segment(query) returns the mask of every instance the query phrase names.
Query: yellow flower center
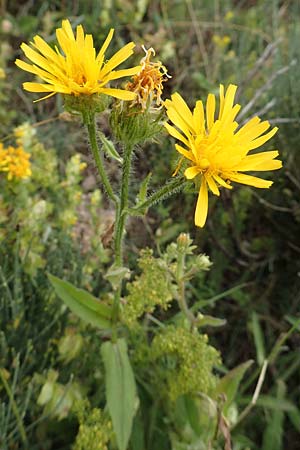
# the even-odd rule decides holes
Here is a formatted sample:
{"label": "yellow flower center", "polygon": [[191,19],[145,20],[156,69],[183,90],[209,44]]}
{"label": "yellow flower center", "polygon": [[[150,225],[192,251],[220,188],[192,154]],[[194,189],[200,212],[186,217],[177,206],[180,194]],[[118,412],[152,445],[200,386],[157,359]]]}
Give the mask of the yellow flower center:
{"label": "yellow flower center", "polygon": [[207,169],[210,165],[210,163],[208,159],[204,158],[200,160],[198,164],[200,168],[204,170]]}

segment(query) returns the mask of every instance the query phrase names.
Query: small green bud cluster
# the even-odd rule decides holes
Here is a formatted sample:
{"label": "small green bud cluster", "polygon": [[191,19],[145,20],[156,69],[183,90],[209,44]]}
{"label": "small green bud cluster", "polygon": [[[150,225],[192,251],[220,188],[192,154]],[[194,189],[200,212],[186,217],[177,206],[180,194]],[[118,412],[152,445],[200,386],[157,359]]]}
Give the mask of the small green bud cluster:
{"label": "small green bud cluster", "polygon": [[[189,234],[181,233],[178,237],[176,242],[171,243],[167,248],[163,258],[177,282],[182,278],[186,281],[192,279],[197,273],[209,270],[212,264],[208,256],[204,254],[194,254],[194,250],[198,247],[193,244],[193,240],[189,236]],[[184,257],[188,256],[188,258]]]}
{"label": "small green bud cluster", "polygon": [[216,378],[213,373],[213,367],[220,363],[220,356],[218,351],[213,347],[208,344],[208,339],[207,335],[200,334],[195,330],[191,331],[183,327],[178,328],[172,325],[165,328],[164,331],[155,337],[152,343],[151,357],[155,363],[160,362],[160,369],[159,373],[160,381],[166,385],[166,391],[171,401],[175,401],[180,395],[199,392],[206,394],[212,392],[216,385]]}
{"label": "small green bud cluster", "polygon": [[83,405],[78,408],[78,417],[80,425],[73,450],[107,450],[108,446],[107,445],[112,436],[112,425],[110,421],[99,408],[92,409],[82,401]]}
{"label": "small green bud cluster", "polygon": [[166,268],[160,263],[164,262],[159,259],[154,258],[150,249],[141,250],[141,255],[138,261],[138,264],[142,272],[133,282],[127,284],[128,295],[125,297],[123,313],[122,315],[126,324],[130,327],[135,324],[136,320],[145,313],[152,313],[157,306],[159,306],[166,311],[172,299],[171,288],[171,281]]}
{"label": "small green bud cluster", "polygon": [[129,143],[132,145],[143,143],[145,140],[150,139],[162,132],[163,127],[164,111],[162,110],[153,110],[149,108],[144,111],[137,106],[132,106],[127,103],[122,102],[115,107],[111,113],[110,119],[111,127],[117,140],[124,143]]}

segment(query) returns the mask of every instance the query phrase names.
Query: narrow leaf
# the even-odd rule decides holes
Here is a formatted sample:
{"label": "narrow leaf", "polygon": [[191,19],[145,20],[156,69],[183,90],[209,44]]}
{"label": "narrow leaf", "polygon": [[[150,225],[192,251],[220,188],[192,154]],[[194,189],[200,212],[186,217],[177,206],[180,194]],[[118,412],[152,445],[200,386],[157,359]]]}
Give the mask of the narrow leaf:
{"label": "narrow leaf", "polygon": [[198,315],[199,318],[197,318],[197,326],[201,327],[204,326],[209,326],[216,327],[223,326],[226,324],[226,320],[207,315]]}
{"label": "narrow leaf", "polygon": [[48,277],[58,296],[71,310],[73,312],[83,320],[99,328],[104,329],[110,328],[111,310],[109,306],[102,303],[89,293],[86,291],[77,288],[69,282],[62,280],[52,275],[48,274]]}
{"label": "narrow leaf", "polygon": [[288,412],[288,416],[291,422],[295,428],[298,432],[300,435],[300,410],[295,407],[295,410],[293,411]]}
{"label": "narrow leaf", "polygon": [[[290,401],[284,398],[279,400],[280,399],[270,396],[266,395],[262,395],[257,399],[256,404],[257,407],[262,407],[271,410],[279,410],[284,412],[295,413],[297,410],[296,406]],[[246,405],[250,403],[251,399],[252,398],[247,396],[240,399],[239,402],[242,405]]]}
{"label": "narrow leaf", "polygon": [[251,325],[251,330],[253,334],[256,350],[257,363],[261,366],[262,366],[266,358],[265,353],[265,348],[264,337],[263,332],[257,315],[254,311],[252,314]]}
{"label": "narrow leaf", "polygon": [[136,410],[137,401],[136,386],[134,376],[128,356],[127,349],[127,345],[125,339],[118,339],[115,344],[109,341],[102,344],[101,351],[105,368],[106,378],[106,397],[108,409],[112,420],[114,431],[116,435],[116,439],[119,450],[126,450],[127,446],[132,430],[133,420]]}
{"label": "narrow leaf", "polygon": [[117,160],[121,165],[123,163],[123,159],[116,150],[112,141],[106,138],[106,137],[103,133],[99,133],[99,136],[101,141],[103,145],[103,149],[106,154],[113,159]]}
{"label": "narrow leaf", "polygon": [[144,179],[141,184],[137,198],[138,202],[138,204],[143,203],[146,199],[147,195],[148,187],[152,174],[151,171]]}
{"label": "narrow leaf", "polygon": [[[264,433],[262,450],[281,450],[283,442],[283,434],[284,412],[279,409],[274,409],[270,420],[266,429]],[[276,399],[278,403],[284,400],[285,395],[286,391],[286,386],[282,380],[278,380],[277,385],[277,394]]]}
{"label": "narrow leaf", "polygon": [[226,398],[224,405],[224,409],[223,409],[225,416],[229,406],[230,406],[233,401],[235,397],[240,383],[247,369],[252,365],[253,361],[250,360],[236,367],[227,373],[219,382],[216,388],[216,395],[220,394],[224,394]]}

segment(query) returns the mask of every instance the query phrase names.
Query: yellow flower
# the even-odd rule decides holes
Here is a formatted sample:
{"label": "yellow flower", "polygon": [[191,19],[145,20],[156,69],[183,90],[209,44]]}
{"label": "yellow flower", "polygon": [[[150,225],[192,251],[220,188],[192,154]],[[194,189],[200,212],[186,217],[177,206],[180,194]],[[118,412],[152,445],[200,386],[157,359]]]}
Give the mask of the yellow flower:
{"label": "yellow flower", "polygon": [[138,104],[142,106],[142,110],[146,110],[149,105],[155,101],[157,107],[163,104],[161,97],[163,89],[163,84],[168,78],[172,78],[167,74],[167,69],[160,61],[154,62],[150,61],[151,55],[155,56],[155,51],[152,47],[146,50],[144,46],[142,47],[146,54],[141,60],[141,71],[132,77],[132,82],[128,82],[125,88],[127,90],[136,93],[137,95],[132,105]]}
{"label": "yellow flower", "polygon": [[105,57],[105,52],[112,39],[114,31],[112,28],[97,55],[94,47],[92,35],[85,35],[82,25],[77,26],[76,37],[73,32],[69,20],[62,20],[62,27],[55,30],[60,49],[55,46],[55,51],[38,35],[34,37],[31,43],[32,48],[24,42],[21,47],[25,55],[33,64],[29,64],[17,58],[16,65],[22,69],[36,75],[46,83],[27,82],[23,84],[24,89],[31,92],[45,92],[50,94],[43,98],[47,98],[58,93],[77,96],[82,95],[104,94],[125,100],[131,100],[135,99],[135,94],[121,89],[109,88],[108,83],[112,80],[136,74],[140,70],[141,66],[120,70],[113,70],[133,54],[134,43],[130,42],[118,51],[106,62]]}
{"label": "yellow flower", "polygon": [[14,178],[28,178],[31,174],[31,165],[29,160],[30,156],[21,146],[15,148],[11,146],[4,148],[2,143],[0,143],[0,172],[6,172],[8,181]]}
{"label": "yellow flower", "polygon": [[209,94],[206,103],[206,120],[202,100],[197,101],[192,113],[181,96],[177,93],[172,95],[172,99],[165,102],[168,117],[175,127],[165,122],[166,128],[171,136],[179,140],[184,146],[177,144],[175,146],[178,152],[183,156],[176,170],[177,173],[184,158],[188,159],[190,166],[184,172],[186,179],[201,178],[201,185],[195,212],[195,226],[204,227],[208,211],[208,189],[215,195],[220,196],[219,187],[231,189],[231,181],[253,186],[259,188],[268,188],[272,185],[272,181],[268,181],[257,177],[248,175],[240,172],[277,170],[282,167],[282,162],[276,158],[279,154],[277,150],[248,154],[251,151],[258,148],[271,138],[277,131],[276,127],[264,134],[270,128],[270,123],[255,116],[240,128],[235,119],[240,109],[240,104],[233,105],[237,86],[230,84],[225,94],[223,85],[220,85],[220,105],[218,117],[215,119],[215,106],[216,102],[214,94]]}

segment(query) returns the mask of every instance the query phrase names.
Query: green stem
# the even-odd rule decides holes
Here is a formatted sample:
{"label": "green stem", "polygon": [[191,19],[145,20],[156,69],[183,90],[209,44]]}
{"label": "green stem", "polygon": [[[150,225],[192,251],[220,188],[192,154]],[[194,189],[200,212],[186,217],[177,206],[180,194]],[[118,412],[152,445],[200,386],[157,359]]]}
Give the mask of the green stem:
{"label": "green stem", "polygon": [[187,304],[185,296],[185,283],[184,279],[185,263],[185,254],[182,253],[178,255],[177,266],[176,276],[178,287],[178,294],[177,298],[179,306],[182,312],[187,318],[191,324],[192,329],[193,328],[195,324],[196,320],[193,314],[190,310]]}
{"label": "green stem", "polygon": [[[125,228],[126,221],[128,213],[128,202],[129,184],[131,165],[133,150],[133,145],[129,145],[124,149],[123,162],[121,188],[120,202],[117,208],[116,217],[115,240],[115,263],[114,263],[116,267],[122,267],[123,263],[123,256],[122,247]],[[112,319],[114,326],[113,340],[116,338],[116,332],[115,328],[118,320],[120,303],[121,294],[122,280],[121,279],[120,284],[115,293],[112,314]]]}
{"label": "green stem", "polygon": [[116,223],[115,242],[115,266],[122,266],[123,261],[122,248],[122,244],[124,232],[125,224],[128,213],[128,202],[129,182],[133,149],[133,145],[128,145],[124,152],[124,158],[122,175],[121,188],[120,204],[117,213]]}
{"label": "green stem", "polygon": [[104,165],[101,154],[98,147],[96,130],[95,115],[94,113],[87,113],[83,115],[83,120],[88,130],[89,138],[92,152],[97,168],[99,174],[102,182],[108,195],[112,201],[116,204],[118,203],[118,198],[114,193],[111,185],[105,170]]}
{"label": "green stem", "polygon": [[130,209],[129,213],[132,215],[138,215],[139,213],[143,213],[149,208],[160,201],[184,188],[184,187],[189,181],[182,177],[177,177],[168,182],[157,191],[150,195],[147,200],[135,207]]}

